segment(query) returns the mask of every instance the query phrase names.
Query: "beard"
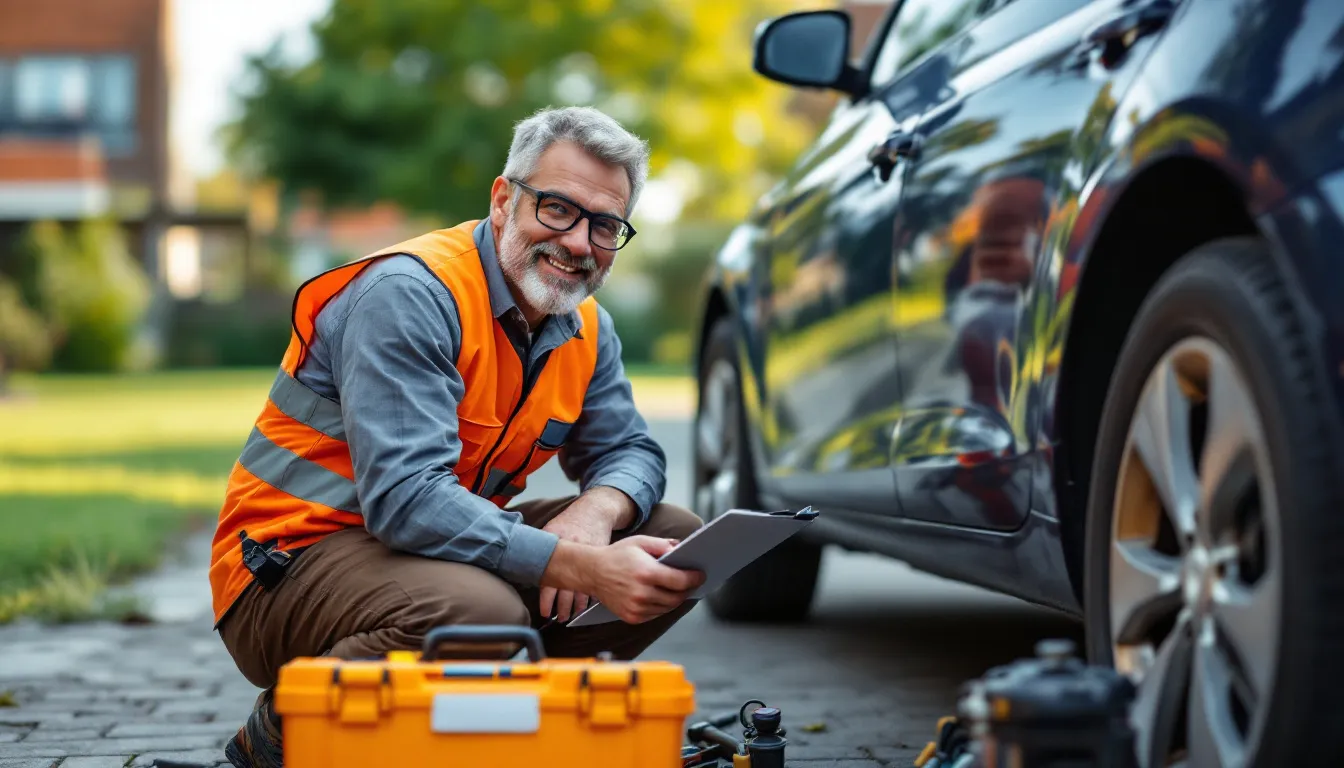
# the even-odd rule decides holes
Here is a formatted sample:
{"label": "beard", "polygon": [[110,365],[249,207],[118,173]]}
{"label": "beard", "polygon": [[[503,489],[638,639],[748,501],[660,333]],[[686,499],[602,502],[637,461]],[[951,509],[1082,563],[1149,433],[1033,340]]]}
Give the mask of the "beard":
{"label": "beard", "polygon": [[[510,214],[500,239],[499,257],[501,269],[533,310],[548,315],[563,315],[575,311],[583,300],[597,292],[602,287],[610,273],[610,266],[601,269],[593,256],[577,257],[568,249],[553,242],[532,242],[516,221],[516,214]],[[542,259],[549,259],[570,268],[581,270],[573,280],[542,271],[540,263]]]}

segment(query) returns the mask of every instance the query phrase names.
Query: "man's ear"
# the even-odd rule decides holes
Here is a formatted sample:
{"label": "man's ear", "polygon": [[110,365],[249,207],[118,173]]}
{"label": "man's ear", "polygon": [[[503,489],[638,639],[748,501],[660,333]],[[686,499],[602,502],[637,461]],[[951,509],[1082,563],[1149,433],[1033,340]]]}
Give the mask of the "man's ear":
{"label": "man's ear", "polygon": [[490,208],[490,216],[492,225],[496,233],[501,232],[507,219],[512,189],[512,185],[504,176],[498,176],[494,181],[491,189]]}

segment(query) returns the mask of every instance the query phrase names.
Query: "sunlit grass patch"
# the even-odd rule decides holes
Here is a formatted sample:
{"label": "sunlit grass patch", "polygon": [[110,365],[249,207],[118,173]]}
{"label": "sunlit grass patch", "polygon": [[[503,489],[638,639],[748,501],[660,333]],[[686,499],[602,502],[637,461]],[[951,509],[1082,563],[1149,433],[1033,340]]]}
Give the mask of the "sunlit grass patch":
{"label": "sunlit grass patch", "polygon": [[[25,615],[64,620],[103,614],[115,608],[100,604],[97,597],[107,585],[157,566],[175,536],[191,523],[213,524],[232,467],[271,386],[275,370],[166,373],[126,376],[64,376],[15,378],[11,396],[0,401],[0,524],[6,532],[0,539],[0,624]],[[644,374],[631,377],[636,400],[647,416],[679,418],[687,414],[695,387],[688,377]]]}
{"label": "sunlit grass patch", "polygon": [[69,376],[18,379],[12,397],[0,402],[0,522],[7,534],[0,539],[0,623],[25,615],[56,621],[125,614],[132,606],[108,604],[102,596],[106,586],[156,566],[174,537],[195,520],[208,524],[217,512],[229,472],[269,389],[273,371],[179,373],[121,377]]}

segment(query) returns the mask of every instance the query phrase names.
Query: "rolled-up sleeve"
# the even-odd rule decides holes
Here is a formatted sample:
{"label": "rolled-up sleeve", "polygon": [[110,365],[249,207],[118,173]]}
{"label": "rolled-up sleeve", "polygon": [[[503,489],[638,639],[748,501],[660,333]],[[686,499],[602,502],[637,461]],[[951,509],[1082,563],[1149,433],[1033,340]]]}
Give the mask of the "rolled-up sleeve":
{"label": "rolled-up sleeve", "polygon": [[455,364],[460,325],[451,294],[403,273],[377,277],[353,303],[339,342],[339,362],[333,373],[338,388],[361,508],[369,532],[392,548],[434,558],[477,565],[519,585],[537,585],[558,542],[556,535],[525,525],[518,513],[505,511],[462,486],[454,470],[461,453],[456,406],[464,394],[464,384]]}
{"label": "rolled-up sleeve", "polygon": [[586,394],[582,411],[560,455],[561,465],[568,478],[579,482],[582,491],[601,486],[612,487],[624,493],[634,501],[638,510],[637,518],[625,531],[635,530],[647,520],[651,510],[662,498],[666,487],[666,457],[661,447],[650,435],[647,424],[636,408],[630,384],[625,374],[621,357],[621,344],[610,315],[599,306],[598,355],[595,371]]}

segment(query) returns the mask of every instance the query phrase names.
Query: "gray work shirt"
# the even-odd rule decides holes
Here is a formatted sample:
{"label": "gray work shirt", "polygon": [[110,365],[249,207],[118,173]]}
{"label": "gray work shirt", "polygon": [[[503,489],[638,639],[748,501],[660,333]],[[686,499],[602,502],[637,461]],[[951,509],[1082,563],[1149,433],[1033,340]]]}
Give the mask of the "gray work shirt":
{"label": "gray work shirt", "polygon": [[[557,544],[556,535],[525,525],[517,512],[503,510],[462,486],[453,470],[461,451],[456,408],[466,389],[455,363],[462,339],[457,307],[448,289],[416,257],[397,255],[382,259],[362,272],[318,313],[314,340],[296,378],[306,386],[341,405],[361,509],[368,531],[393,549],[483,567],[518,585],[537,585]],[[665,491],[666,456],[636,409],[622,363],[620,342],[609,314],[599,306],[598,356],[582,409],[558,456],[565,474],[583,491],[601,485],[620,490],[636,502],[639,514],[628,530],[641,526]],[[529,342],[527,324],[508,287],[498,262],[489,218],[473,230],[487,282],[492,310],[529,370],[546,353],[575,336],[581,325],[578,313],[548,317]]]}

